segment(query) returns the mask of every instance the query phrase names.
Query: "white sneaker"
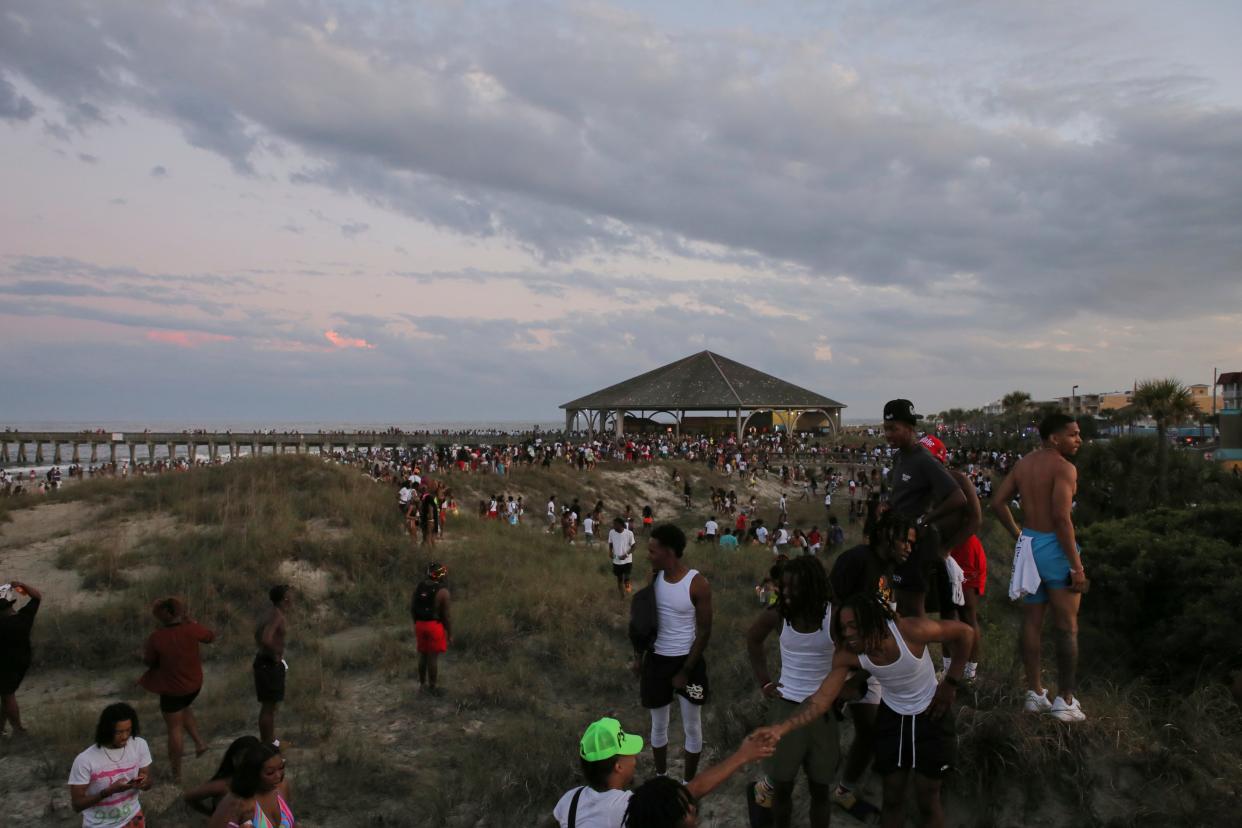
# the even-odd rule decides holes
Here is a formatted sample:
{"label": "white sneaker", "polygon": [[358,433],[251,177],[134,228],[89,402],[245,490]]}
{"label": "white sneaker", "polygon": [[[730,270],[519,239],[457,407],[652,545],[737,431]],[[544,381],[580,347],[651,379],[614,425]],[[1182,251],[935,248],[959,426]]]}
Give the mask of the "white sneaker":
{"label": "white sneaker", "polygon": [[1053,706],[1052,702],[1048,698],[1046,689],[1038,694],[1033,691],[1028,690],[1025,698],[1024,707],[1024,711],[1030,713],[1042,713],[1049,712]]}
{"label": "white sneaker", "polygon": [[1063,722],[1080,722],[1086,720],[1086,715],[1082,710],[1078,699],[1075,697],[1071,703],[1066,703],[1063,697],[1058,695],[1048,711],[1049,715]]}

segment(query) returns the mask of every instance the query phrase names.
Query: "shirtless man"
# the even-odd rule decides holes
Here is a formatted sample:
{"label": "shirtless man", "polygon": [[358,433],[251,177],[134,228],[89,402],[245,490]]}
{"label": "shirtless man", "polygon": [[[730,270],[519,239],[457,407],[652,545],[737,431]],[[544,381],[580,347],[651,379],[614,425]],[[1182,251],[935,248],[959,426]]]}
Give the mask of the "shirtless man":
{"label": "shirtless man", "polygon": [[284,659],[286,640],[286,622],[285,613],[292,604],[293,594],[290,585],[277,585],[268,590],[272,607],[260,619],[256,626],[254,635],[257,651],[253,664],[253,671],[257,698],[261,706],[259,718],[260,739],[265,743],[275,743],[275,714],[277,705],[284,700],[287,665]]}
{"label": "shirtless man", "polygon": [[[1085,716],[1075,695],[1077,660],[1077,617],[1081,598],[1088,584],[1075,535],[1071,511],[1077,484],[1077,470],[1067,459],[1075,455],[1083,443],[1078,425],[1070,416],[1056,412],[1042,420],[1039,429],[1043,445],[1020,460],[995,491],[990,504],[993,510],[1018,543],[1015,558],[1023,554],[1030,556],[1038,568],[1040,584],[1036,592],[1025,596],[1021,647],[1028,684],[1025,707],[1028,712],[1045,712],[1064,722],[1084,721]],[[1058,666],[1058,686],[1055,700],[1050,702],[1041,682],[1041,631],[1047,605],[1052,606]],[[1020,529],[1007,503],[1020,494],[1024,526]]]}

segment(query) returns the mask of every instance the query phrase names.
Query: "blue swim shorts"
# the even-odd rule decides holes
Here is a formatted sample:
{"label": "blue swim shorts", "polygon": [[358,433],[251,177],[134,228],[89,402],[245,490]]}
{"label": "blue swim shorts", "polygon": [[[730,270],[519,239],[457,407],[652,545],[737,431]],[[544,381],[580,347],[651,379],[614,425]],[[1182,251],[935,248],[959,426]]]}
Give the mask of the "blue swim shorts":
{"label": "blue swim shorts", "polygon": [[1071,565],[1054,533],[1033,531],[1024,528],[1021,533],[1031,539],[1032,557],[1038,570],[1041,582],[1038,590],[1034,593],[1023,596],[1023,602],[1029,604],[1048,603],[1047,589],[1066,589],[1071,583],[1070,574]]}

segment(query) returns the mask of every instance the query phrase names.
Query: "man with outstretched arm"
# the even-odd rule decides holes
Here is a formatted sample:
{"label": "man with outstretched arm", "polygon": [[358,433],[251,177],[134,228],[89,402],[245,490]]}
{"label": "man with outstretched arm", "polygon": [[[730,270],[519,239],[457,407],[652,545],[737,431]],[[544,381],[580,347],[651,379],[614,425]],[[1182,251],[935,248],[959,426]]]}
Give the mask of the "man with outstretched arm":
{"label": "man with outstretched arm", "polygon": [[[990,505],[1004,526],[1016,538],[1015,571],[1024,555],[1038,568],[1038,589],[1023,596],[1023,622],[1020,641],[1028,686],[1024,708],[1029,712],[1045,712],[1063,722],[1083,721],[1086,717],[1076,696],[1077,644],[1077,617],[1081,598],[1088,584],[1076,539],[1071,513],[1077,486],[1077,470],[1069,460],[1083,445],[1079,427],[1074,419],[1060,412],[1047,416],[1039,425],[1042,447],[1021,458],[994,493]],[[1041,680],[1041,632],[1047,606],[1052,605],[1058,667],[1057,697],[1050,702]],[[1019,495],[1024,525],[1020,529],[1007,503]]]}
{"label": "man with outstretched arm", "polygon": [[[843,601],[833,619],[833,635],[836,642],[832,669],[817,691],[786,721],[756,730],[755,736],[776,742],[796,729],[809,725],[827,713],[844,687],[851,670],[865,669],[879,682],[883,695],[875,726],[875,768],[884,780],[881,824],[889,828],[905,826],[905,794],[912,770],[915,774],[915,791],[922,824],[926,828],[939,828],[945,824],[940,797],[941,780],[953,768],[956,746],[952,707],[974,636],[973,629],[957,621],[935,621],[924,617],[898,618],[887,602],[869,592],[855,595]],[[941,643],[953,654],[952,666],[938,684],[929,647],[932,643]]]}

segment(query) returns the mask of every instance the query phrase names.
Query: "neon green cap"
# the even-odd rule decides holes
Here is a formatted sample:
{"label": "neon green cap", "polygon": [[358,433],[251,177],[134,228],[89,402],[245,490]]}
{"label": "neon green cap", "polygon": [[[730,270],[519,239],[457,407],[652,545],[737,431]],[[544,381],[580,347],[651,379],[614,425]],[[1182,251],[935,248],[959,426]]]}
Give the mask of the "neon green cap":
{"label": "neon green cap", "polygon": [[608,759],[618,755],[625,756],[637,755],[642,752],[644,745],[642,737],[623,732],[619,722],[612,718],[602,718],[589,725],[580,741],[580,757],[587,761],[598,761]]}

